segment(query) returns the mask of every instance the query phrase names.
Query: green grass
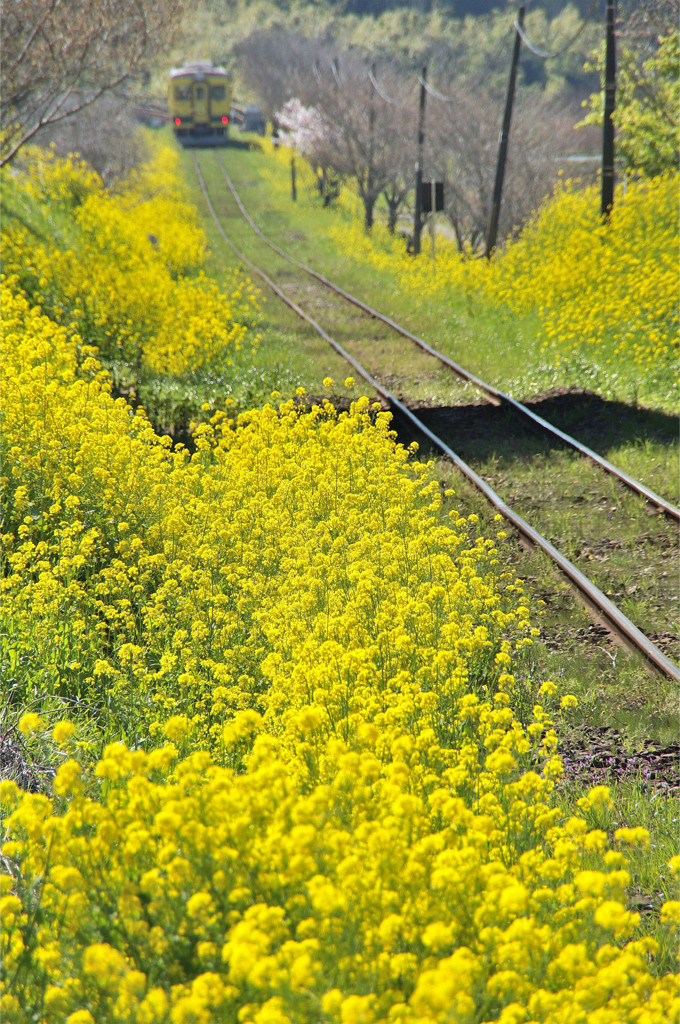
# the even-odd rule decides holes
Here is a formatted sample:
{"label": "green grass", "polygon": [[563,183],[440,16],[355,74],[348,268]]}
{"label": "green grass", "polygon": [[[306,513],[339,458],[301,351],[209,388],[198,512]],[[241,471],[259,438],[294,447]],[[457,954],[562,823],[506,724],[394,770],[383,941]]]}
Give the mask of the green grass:
{"label": "green grass", "polygon": [[[580,706],[565,717],[562,724],[566,728],[578,725],[618,727],[635,746],[647,738],[663,744],[678,738],[678,686],[673,681],[650,674],[641,658],[612,643],[596,625],[573,593],[564,577],[539,549],[524,550],[508,528],[508,538],[499,542],[499,558],[511,566],[531,594],[532,618],[541,630],[541,639],[530,651],[521,670],[536,678],[555,680],[561,691],[575,694]],[[629,543],[601,561],[573,557],[581,569],[644,630],[669,614],[663,603],[665,594],[672,598],[672,583],[661,588],[652,563],[645,561],[645,552],[634,562]],[[452,468],[443,463],[438,468],[444,485],[455,487],[458,506],[479,514],[482,534],[494,536],[494,511],[477,491]],[[541,532],[553,538],[568,556],[575,556],[575,546],[582,543],[570,526],[568,511],[558,502],[542,512]],[[640,609],[632,609],[615,589],[624,580],[648,581],[648,589],[641,592]],[[539,498],[539,472],[521,477],[529,493]],[[549,476],[556,486],[565,483],[565,475],[557,470]],[[673,529],[664,519],[655,523],[663,535]],[[518,509],[531,523],[537,520],[529,508]],[[593,525],[593,547],[598,544],[597,526]],[[492,477],[488,464],[479,471]],[[632,498],[623,505],[629,507],[637,500]],[[671,604],[678,613],[677,599]],[[516,480],[520,471],[513,467]]]}
{"label": "green grass", "polygon": [[[538,440],[530,428],[517,431],[504,410],[478,409],[479,394],[403,339],[394,340],[383,325],[343,306],[327,292],[306,291],[297,274],[258,240],[237,211],[225,184],[214,152],[196,152],[214,203],[231,240],[253,260],[264,264],[277,284],[310,311],[388,389],[421,407],[450,411],[450,422],[435,428],[514,507],[579,565],[644,630],[662,635],[669,657],[679,657],[677,531],[636,497],[566,450]],[[240,141],[220,151],[234,184],[263,231],[281,245],[490,382],[523,399],[570,382],[543,364],[535,316],[510,319],[500,310],[453,293],[440,303],[415,301],[400,292],[396,276],[360,264],[328,239],[328,228],[358,213],[346,196],[337,209],[324,210],[313,190],[300,186],[298,203],[290,199],[286,169],[262,152],[256,141],[251,149]],[[590,724],[616,723],[634,736],[665,740],[677,732],[677,687],[650,677],[641,662],[599,636],[560,575],[540,552],[523,552],[512,538],[503,544],[503,554],[535,594],[535,615],[540,601],[546,602],[540,621],[545,643],[536,646],[526,671],[554,678],[580,698],[579,720]],[[111,366],[120,392],[142,404],[158,429],[186,442],[192,423],[229,400],[234,411],[264,404],[276,392],[286,399],[302,387],[313,396],[327,393],[320,384],[329,375],[336,383],[329,393],[338,404],[347,404],[354,393],[342,383],[352,368],[262,284],[262,310],[253,325],[262,340],[248,365],[230,369],[220,366],[181,376],[158,375],[127,366]],[[559,394],[536,410],[672,501],[680,491],[677,427],[674,417],[609,398],[590,404]],[[69,244],[69,213],[52,207],[49,214],[18,199],[9,179],[2,198],[4,215],[23,222],[52,245]],[[437,473],[456,490],[456,502],[480,515],[488,533],[494,534],[493,511],[447,461],[437,459]],[[240,262],[206,216],[209,243],[208,270],[216,277]],[[181,151],[188,187],[199,210],[206,210],[193,167],[193,151]],[[620,386],[616,376],[600,389],[607,397]]]}
{"label": "green grass", "polygon": [[[280,181],[278,188],[272,186],[271,177],[286,172],[257,149],[228,149],[220,151],[226,167],[245,205],[265,233],[290,253],[326,275],[381,312],[399,321],[491,383],[500,384],[534,370],[539,349],[534,318],[529,316],[525,321],[509,320],[492,308],[476,309],[463,296],[451,295],[443,306],[424,301],[416,302],[401,292],[397,277],[360,264],[329,241],[326,229],[336,223],[350,220],[352,215],[345,206],[325,210],[314,194],[301,189],[297,203],[291,201]],[[270,267],[277,259],[255,236],[237,211],[225,185],[214,153],[199,154],[200,165],[214,203],[233,242],[255,261],[259,253]],[[216,231],[208,227],[211,244],[218,266],[220,260],[233,261]],[[188,181],[193,178],[193,158],[189,152],[183,155]],[[192,197],[200,209],[205,209],[200,188],[192,182]],[[545,386],[554,384],[554,370]],[[499,373],[499,357],[503,359],[503,370]],[[413,346],[403,349],[413,355]]]}
{"label": "green grass", "polygon": [[[402,322],[435,347],[518,399],[565,385],[595,391],[609,399],[636,405],[642,392],[645,404],[675,412],[675,400],[664,382],[655,383],[651,377],[641,385],[638,367],[619,362],[615,366],[575,357],[558,367],[544,353],[536,314],[519,317],[502,308],[452,290],[442,300],[418,299],[401,291],[397,275],[367,267],[329,240],[328,228],[351,221],[360,215],[358,200],[345,192],[338,206],[324,210],[314,189],[299,187],[297,203],[291,200],[287,168],[262,151],[256,140],[250,150],[241,145],[221,151],[228,172],[248,210],[255,215],[260,228],[286,250],[321,271],[382,312]],[[229,202],[224,205],[232,210],[228,221],[236,241],[241,238],[246,254],[264,251]],[[214,153],[200,153],[202,171],[217,196],[227,191]],[[188,178],[193,175],[191,154],[184,155]],[[196,185],[194,196],[200,209],[203,202]]]}
{"label": "green grass", "polygon": [[[654,957],[654,970],[658,975],[678,970],[678,953],[676,939],[671,929],[659,926],[659,913],[663,902],[678,899],[678,881],[672,877],[667,864],[677,851],[680,822],[680,800],[647,790],[639,780],[631,779],[612,786],[612,806],[588,810],[584,815],[589,829],[600,829],[606,833],[610,844],[622,850],[628,861],[627,867],[631,880],[627,893],[628,909],[640,914],[639,932],[655,939],[659,944],[659,951]],[[628,846],[615,842],[614,833],[620,827],[643,827],[649,832],[649,844]],[[558,799],[566,819],[573,814],[577,800],[586,793],[583,787],[567,783],[560,792]]]}
{"label": "green grass", "polygon": [[21,188],[17,188],[12,174],[4,174],[0,194],[0,209],[4,230],[18,228],[27,231],[36,242],[65,249],[74,244],[77,237],[77,233],[70,210],[65,206],[54,203],[48,205],[36,202],[28,198],[26,192]]}

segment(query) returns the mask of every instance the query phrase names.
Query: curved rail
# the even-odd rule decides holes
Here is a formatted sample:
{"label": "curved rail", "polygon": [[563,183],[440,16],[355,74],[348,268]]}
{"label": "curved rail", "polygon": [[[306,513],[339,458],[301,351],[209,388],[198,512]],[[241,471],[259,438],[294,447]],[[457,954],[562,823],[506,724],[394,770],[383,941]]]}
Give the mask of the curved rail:
{"label": "curved rail", "polygon": [[556,427],[521,403],[478,377],[429,345],[423,340],[390,318],[377,311],[326,278],[279,247],[262,232],[247,212],[229,177],[220,155],[216,154],[225,180],[243,216],[261,239],[280,256],[292,263],[331,290],[373,318],[382,322],[451,369],[456,374],[474,385],[495,404],[507,404],[542,428],[572,447],[618,479],[632,490],[675,520],[680,521],[680,509],[614,465],[584,444]]}
{"label": "curved rail", "polygon": [[197,161],[194,156],[194,166],[209,212],[220,234],[239,259],[254,273],[292,310],[315,330],[332,348],[346,360],[367,383],[450,459],[457,467],[485,496],[490,503],[511,523],[529,543],[541,548],[562,571],[576,588],[586,605],[629,650],[643,655],[649,665],[659,674],[680,682],[680,668],[672,662],[569,560],[545,538],[507,505],[493,489],[442,440],[436,435],[406,406],[382,386],[333,338],[308,314],[282,291],[263,270],[249,260],[227,236],[215,212]]}

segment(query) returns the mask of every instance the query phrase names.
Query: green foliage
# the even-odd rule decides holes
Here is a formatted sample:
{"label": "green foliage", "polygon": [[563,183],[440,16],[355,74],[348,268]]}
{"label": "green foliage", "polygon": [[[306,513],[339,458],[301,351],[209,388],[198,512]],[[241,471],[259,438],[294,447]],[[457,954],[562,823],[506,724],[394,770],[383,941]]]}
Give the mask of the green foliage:
{"label": "green foliage", "polygon": [[[677,168],[680,157],[680,126],[678,120],[678,111],[680,107],[680,51],[678,30],[660,38],[657,51],[646,60],[640,60],[634,51],[624,47],[618,55],[616,112],[614,118],[618,130],[617,149],[630,168],[650,177]],[[581,125],[602,123],[602,98],[599,92],[590,95],[589,110]],[[604,50],[600,50],[592,65],[604,79]]]}
{"label": "green foliage", "polygon": [[[234,75],[236,94],[243,90],[248,77],[238,57],[239,45],[251,35],[272,30],[317,41],[321,50],[327,45],[368,53],[378,64],[409,75],[424,62],[429,64],[432,79],[444,89],[455,79],[465,79],[471,89],[504,92],[512,47],[512,24],[517,10],[504,3],[455,2],[443,3],[349,2],[317,2],[258,0],[232,0],[228,3],[203,0],[190,11],[175,58],[211,58],[225,64]],[[524,49],[521,68],[522,80],[553,92],[592,88],[592,80],[583,70],[585,55],[596,46],[602,30],[592,19],[577,44],[556,61],[542,62]],[[560,5],[546,0],[530,5],[525,24],[531,38],[548,49],[558,48],[573,34],[589,4],[584,0]],[[161,77],[153,85],[160,94],[165,86]]]}

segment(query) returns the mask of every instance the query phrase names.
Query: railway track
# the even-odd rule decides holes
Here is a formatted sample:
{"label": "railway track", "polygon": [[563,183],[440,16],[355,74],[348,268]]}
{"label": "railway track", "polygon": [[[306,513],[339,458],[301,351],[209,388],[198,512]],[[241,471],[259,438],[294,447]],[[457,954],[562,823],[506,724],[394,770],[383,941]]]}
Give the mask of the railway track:
{"label": "railway track", "polygon": [[[383,385],[309,314],[288,296],[262,268],[241,252],[227,235],[214,207],[198,162],[194,156],[194,167],[209,213],[222,237],[239,259],[275,293],[295,314],[303,320],[361,376],[390,407],[436,449],[442,452],[504,518],[516,529],[526,545],[541,548],[567,579],[594,618],[625,648],[642,655],[648,667],[661,676],[680,682],[680,669],[586,576],[560,551],[501,498],[487,482],[417,415]],[[215,154],[225,181],[241,214],[260,239],[281,258],[311,277],[339,297],[408,340],[476,389],[494,405],[506,405],[596,464],[673,521],[680,521],[680,509],[600,456],[588,447],[539,416],[530,409],[468,371],[389,318],[383,315],[286,252],[265,236],[249,215],[230,179],[219,154]]]}

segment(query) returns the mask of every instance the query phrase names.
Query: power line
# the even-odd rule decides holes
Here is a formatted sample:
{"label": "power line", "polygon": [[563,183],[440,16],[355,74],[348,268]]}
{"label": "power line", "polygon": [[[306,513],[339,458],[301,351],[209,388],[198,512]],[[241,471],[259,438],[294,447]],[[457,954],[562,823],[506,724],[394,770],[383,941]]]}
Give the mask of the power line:
{"label": "power line", "polygon": [[[373,71],[369,68],[367,75],[369,81],[382,100],[388,104],[398,106],[404,102],[403,98],[395,99],[388,95],[378,81]],[[500,39],[498,51],[490,61],[488,66],[480,75],[473,85],[473,89],[477,88],[488,76],[489,68],[493,68],[497,63],[507,43],[507,34]],[[434,98],[447,103],[455,103],[460,101],[459,97],[445,95],[422,80],[422,76],[419,75],[417,81]],[[337,59],[334,59],[331,64],[331,69],[337,85],[341,86],[342,82]],[[317,81],[321,80],[318,63],[314,62],[313,71]],[[412,92],[412,85],[408,92]]]}
{"label": "power line", "polygon": [[545,60],[550,60],[562,55],[570,49],[583,32],[591,19],[598,5],[599,0],[594,0],[583,22],[575,34],[559,49],[553,52],[546,52],[541,50],[532,43],[528,38],[522,27],[515,21],[513,26],[530,52],[540,59]]}
{"label": "power line", "polygon": [[423,86],[430,95],[443,102],[449,103],[460,102],[458,97],[447,96],[435,89],[424,80],[422,76],[418,76],[418,80],[421,86]]}
{"label": "power line", "polygon": [[488,81],[490,74],[497,70],[499,65],[500,59],[504,54],[508,41],[508,36],[511,30],[509,25],[503,32],[499,40],[499,44],[496,51],[492,57],[487,60],[483,70],[480,72],[472,82],[468,81],[464,75],[460,79],[462,85],[464,85],[467,92],[474,92],[480,88],[484,83]]}
{"label": "power line", "polygon": [[380,97],[387,103],[393,105],[399,105],[399,101],[393,99],[386,95],[378,83],[371,69],[368,72],[368,78],[373,87]]}

